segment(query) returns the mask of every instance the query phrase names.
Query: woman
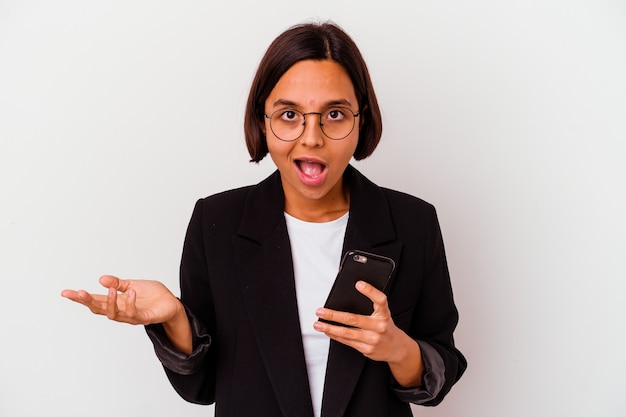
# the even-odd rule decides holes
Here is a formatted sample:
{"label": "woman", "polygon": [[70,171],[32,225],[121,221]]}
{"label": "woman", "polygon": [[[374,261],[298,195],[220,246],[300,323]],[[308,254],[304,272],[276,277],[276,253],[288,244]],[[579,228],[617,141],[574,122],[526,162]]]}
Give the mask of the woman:
{"label": "woman", "polygon": [[[278,171],[257,185],[225,192],[198,201],[188,227],[181,263],[181,296],[180,301],[159,282],[102,277],[99,282],[109,289],[107,295],[93,295],[83,291],[65,290],[62,295],[120,323],[144,324],[173,387],[188,401],[205,404],[216,402],[216,416],[411,416],[409,402],[436,406],[465,371],[466,360],[455,347],[452,334],[459,318],[453,300],[441,235],[433,206],[414,197],[376,186],[348,164],[352,157],[358,160],[368,157],[376,148],[382,132],[381,116],[367,68],[355,43],[337,26],[328,23],[299,25],[282,33],[270,46],[260,64],[250,92],[245,119],[246,142],[253,162],[258,162],[269,153]],[[322,308],[337,272],[342,254],[353,248],[393,258],[397,266],[386,294],[360,280],[355,289],[371,300],[374,310],[369,316]]]}

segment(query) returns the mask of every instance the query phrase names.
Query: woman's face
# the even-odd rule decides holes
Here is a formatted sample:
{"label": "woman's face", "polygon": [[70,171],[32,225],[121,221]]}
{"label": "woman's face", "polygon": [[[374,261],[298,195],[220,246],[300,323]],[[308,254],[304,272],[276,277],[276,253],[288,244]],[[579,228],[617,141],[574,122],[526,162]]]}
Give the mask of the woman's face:
{"label": "woman's face", "polygon": [[[354,129],[342,140],[331,140],[321,131],[319,114],[308,114],[303,134],[298,139],[288,142],[278,139],[270,127],[270,119],[266,118],[264,127],[269,153],[280,172],[286,200],[286,207],[299,207],[336,208],[341,201],[348,202],[342,183],[342,175],[356,148],[359,137],[360,116],[355,119]],[[302,113],[317,112],[322,113],[338,106],[348,108],[355,114],[359,112],[358,103],[350,77],[341,65],[331,60],[304,60],[296,63],[280,78],[265,102],[265,114],[289,119],[295,115],[287,110],[296,110]],[[330,118],[342,117],[335,112],[331,112]]]}

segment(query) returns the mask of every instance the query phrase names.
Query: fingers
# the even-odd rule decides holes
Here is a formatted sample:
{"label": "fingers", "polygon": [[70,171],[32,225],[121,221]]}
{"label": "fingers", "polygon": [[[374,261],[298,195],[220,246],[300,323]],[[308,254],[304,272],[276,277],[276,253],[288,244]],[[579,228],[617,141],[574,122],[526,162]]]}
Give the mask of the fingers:
{"label": "fingers", "polygon": [[135,290],[133,289],[129,289],[127,293],[127,296],[125,306],[126,314],[130,317],[135,317],[137,312],[136,301],[136,297],[137,295]]}
{"label": "fingers", "polygon": [[362,318],[367,317],[351,313],[333,310],[325,308],[321,308],[316,311],[317,317],[331,322],[340,323],[347,326],[356,328],[360,328],[364,325]]}
{"label": "fingers", "polygon": [[[136,312],[136,293],[133,289],[129,290],[127,296],[119,301],[122,304],[123,312],[122,314],[118,305],[119,292],[115,287],[110,287],[106,295],[92,294],[84,290],[78,290],[78,291],[66,289],[61,292],[62,296],[87,307],[93,313],[99,315],[103,315],[112,320],[123,322],[130,322],[130,318],[134,316]],[[104,283],[108,285],[109,281]]]}
{"label": "fingers", "polygon": [[120,293],[114,288],[109,288],[106,300],[105,312],[103,313],[111,320],[127,323],[136,324],[137,322],[134,318],[136,311],[136,292],[132,289],[128,290],[125,297]]}
{"label": "fingers", "polygon": [[325,320],[350,326],[346,327],[318,321],[314,325],[315,330],[324,333],[332,339],[356,349],[366,356],[376,360],[386,357],[386,346],[389,340],[389,330],[393,327],[393,323],[387,301],[387,297],[384,293],[373,286],[363,281],[358,281],[355,286],[358,291],[372,301],[374,309],[373,313],[367,316],[323,308],[317,310],[316,315]]}
{"label": "fingers", "polygon": [[391,313],[388,307],[387,296],[381,291],[370,284],[363,281],[358,281],[355,285],[356,289],[371,300],[373,304],[373,313],[369,316],[365,316],[342,311],[338,311],[325,308],[321,308],[316,311],[317,316],[326,320],[343,324],[347,326],[378,331],[383,324],[378,320],[372,320],[372,318],[380,319],[381,318],[386,319],[391,317]]}
{"label": "fingers", "polygon": [[396,352],[399,330],[394,323],[388,305],[386,295],[374,287],[364,282],[358,282],[356,286],[357,290],[370,299],[374,306],[374,312],[368,316],[355,314],[323,308],[317,310],[316,315],[324,320],[344,324],[353,327],[347,327],[319,321],[314,324],[314,329],[325,334],[330,338],[345,345],[352,347],[370,359],[378,361],[388,361]]}
{"label": "fingers", "polygon": [[114,288],[109,288],[107,296],[106,311],[106,315],[109,319],[114,320],[118,317],[117,296],[117,290]]}
{"label": "fingers", "polygon": [[106,315],[107,296],[101,295],[93,295],[84,290],[80,290],[76,291],[72,290],[63,290],[61,294],[62,296],[82,305],[86,306],[92,313],[100,315]]}
{"label": "fingers", "polygon": [[73,301],[78,302],[78,292],[74,290],[66,289],[61,292],[61,296],[65,298],[69,299]]}
{"label": "fingers", "polygon": [[376,353],[379,348],[384,333],[383,328],[377,330],[373,330],[361,328],[354,328],[335,325],[317,321],[314,325],[314,329],[324,334],[330,338],[345,345],[352,347],[366,356],[376,360]]}
{"label": "fingers", "polygon": [[66,289],[62,291],[61,296],[62,296],[75,302],[86,305],[93,301],[93,297],[89,293],[84,290],[78,290],[78,291]]}
{"label": "fingers", "polygon": [[[322,322],[316,322],[314,326],[316,330],[323,332],[329,335],[335,335],[344,337],[348,337],[345,330],[352,328],[359,330],[369,330],[377,332],[383,332],[385,327],[387,318],[385,317],[366,316],[345,312],[328,309],[324,308],[320,308],[315,312],[318,317],[331,322],[340,323],[349,327],[340,326]],[[351,336],[356,333],[348,332]]]}

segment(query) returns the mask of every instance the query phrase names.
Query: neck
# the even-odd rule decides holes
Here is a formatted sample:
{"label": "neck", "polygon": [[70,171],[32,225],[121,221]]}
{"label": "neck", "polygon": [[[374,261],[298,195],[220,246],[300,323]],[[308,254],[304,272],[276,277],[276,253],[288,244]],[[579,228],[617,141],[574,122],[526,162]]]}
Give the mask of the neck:
{"label": "neck", "polygon": [[328,222],[339,218],[349,211],[350,205],[350,200],[348,187],[344,187],[341,180],[336,188],[320,199],[310,199],[300,196],[291,196],[285,195],[285,212],[294,217],[307,222]]}

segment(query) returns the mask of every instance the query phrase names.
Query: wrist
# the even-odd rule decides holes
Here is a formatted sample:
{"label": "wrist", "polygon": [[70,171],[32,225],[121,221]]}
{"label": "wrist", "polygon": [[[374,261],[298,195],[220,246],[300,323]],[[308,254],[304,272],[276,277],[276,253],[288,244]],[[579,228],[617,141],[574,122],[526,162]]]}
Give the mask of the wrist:
{"label": "wrist", "polygon": [[164,328],[168,333],[175,330],[176,328],[180,328],[181,326],[186,327],[188,324],[188,318],[184,307],[180,300],[176,299],[177,304],[175,311],[171,317],[167,320],[165,320],[162,324]]}
{"label": "wrist", "polygon": [[398,329],[398,335],[397,339],[396,348],[392,350],[392,354],[387,361],[390,366],[399,366],[406,363],[412,358],[415,358],[416,353],[421,356],[421,353],[417,344],[417,342],[404,332]]}
{"label": "wrist", "polygon": [[188,355],[192,354],[193,348],[193,344],[191,326],[185,310],[181,302],[177,300],[178,305],[172,318],[162,323],[166,335],[174,348]]}
{"label": "wrist", "polygon": [[388,362],[391,372],[399,385],[405,387],[418,387],[422,385],[423,369],[423,364],[421,350],[417,342],[405,333],[400,348],[396,350],[394,357]]}

